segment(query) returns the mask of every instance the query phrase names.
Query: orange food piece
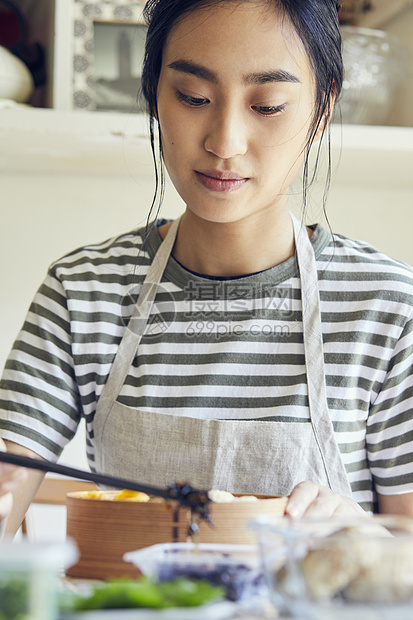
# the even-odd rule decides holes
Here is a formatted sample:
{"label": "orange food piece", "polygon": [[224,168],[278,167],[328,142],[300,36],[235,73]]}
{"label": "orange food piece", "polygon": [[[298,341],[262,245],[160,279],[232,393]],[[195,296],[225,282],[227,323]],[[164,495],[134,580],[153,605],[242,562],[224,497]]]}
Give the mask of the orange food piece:
{"label": "orange food piece", "polygon": [[103,495],[107,492],[103,491],[87,491],[89,492],[85,492],[82,497],[84,498],[91,499],[104,499]]}
{"label": "orange food piece", "polygon": [[126,501],[145,502],[149,501],[150,497],[146,494],[141,492],[128,490],[129,489],[125,489],[118,492],[113,498],[115,501],[121,500]]}
{"label": "orange food piece", "polygon": [[89,491],[84,493],[83,498],[90,499],[106,500],[115,501],[124,501],[145,502],[149,501],[150,497],[144,493],[125,489],[117,492],[111,491]]}

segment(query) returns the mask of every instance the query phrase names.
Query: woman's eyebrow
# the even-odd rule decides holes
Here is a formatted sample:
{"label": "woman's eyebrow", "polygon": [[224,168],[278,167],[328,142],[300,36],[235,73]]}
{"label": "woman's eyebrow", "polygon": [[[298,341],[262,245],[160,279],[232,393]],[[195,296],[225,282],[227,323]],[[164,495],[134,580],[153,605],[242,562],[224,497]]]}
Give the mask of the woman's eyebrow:
{"label": "woman's eyebrow", "polygon": [[182,60],[178,60],[166,65],[170,68],[177,71],[195,76],[210,82],[217,83],[218,80],[214,73],[202,66],[188,61]]}
{"label": "woman's eyebrow", "polygon": [[272,70],[261,73],[253,73],[249,74],[244,77],[244,81],[249,84],[262,84],[274,82],[279,82],[300,83],[300,81],[297,77],[290,73],[286,71],[277,69],[278,70]]}
{"label": "woman's eyebrow", "polygon": [[[300,83],[300,80],[292,74],[284,70],[277,69],[256,73],[251,73],[244,76],[243,81],[248,84],[257,84],[259,85],[274,82],[279,82]],[[192,75],[207,81],[214,83],[218,83],[218,78],[213,72],[199,64],[184,60],[178,60],[166,65],[170,68],[176,71]]]}

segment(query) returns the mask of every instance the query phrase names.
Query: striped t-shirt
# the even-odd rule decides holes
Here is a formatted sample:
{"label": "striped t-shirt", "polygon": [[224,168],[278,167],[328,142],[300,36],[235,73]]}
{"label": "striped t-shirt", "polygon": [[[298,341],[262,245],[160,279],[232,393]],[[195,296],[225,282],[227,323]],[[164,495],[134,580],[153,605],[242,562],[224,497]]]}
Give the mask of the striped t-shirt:
{"label": "striped t-shirt", "polygon": [[[118,400],[124,404],[148,412],[178,413],[199,418],[309,422],[301,316],[301,292],[295,257],[264,272],[239,278],[213,279],[190,272],[171,257],[159,287],[148,325]],[[335,434],[355,500],[369,511],[374,507],[376,492],[387,495],[413,492],[413,322],[413,270],[377,251],[366,243],[330,234],[317,224],[311,239],[317,262],[322,320],[327,398]],[[6,365],[0,389],[0,436],[31,449],[46,459],[56,459],[67,442],[73,437],[82,415],[86,419],[88,459],[93,470],[95,456],[93,426],[96,406],[147,270],[162,240],[155,226],[143,246],[144,229],[136,230],[96,245],[80,248],[52,265],[33,302]]]}

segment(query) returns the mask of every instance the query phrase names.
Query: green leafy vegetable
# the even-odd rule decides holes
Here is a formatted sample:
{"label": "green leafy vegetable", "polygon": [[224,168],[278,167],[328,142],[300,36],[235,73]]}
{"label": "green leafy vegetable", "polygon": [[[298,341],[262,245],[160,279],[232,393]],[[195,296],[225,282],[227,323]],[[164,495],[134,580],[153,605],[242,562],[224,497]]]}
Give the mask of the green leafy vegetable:
{"label": "green leafy vegetable", "polygon": [[161,590],[166,601],[170,602],[170,606],[179,607],[195,607],[215,599],[221,599],[225,597],[225,588],[218,586],[214,586],[202,580],[193,580],[182,577],[171,581],[166,581],[157,585]]}
{"label": "green leafy vegetable", "polygon": [[29,583],[28,579],[20,578],[15,577],[0,583],[0,620],[29,620],[29,604],[30,598]]}
{"label": "green leafy vegetable", "polygon": [[181,578],[166,582],[156,583],[145,576],[137,580],[117,580],[109,581],[102,585],[95,586],[90,596],[86,597],[77,596],[72,604],[73,610],[78,611],[105,609],[143,608],[190,607],[198,606],[212,601],[224,598],[225,594],[225,588],[213,586],[201,580],[193,580]]}

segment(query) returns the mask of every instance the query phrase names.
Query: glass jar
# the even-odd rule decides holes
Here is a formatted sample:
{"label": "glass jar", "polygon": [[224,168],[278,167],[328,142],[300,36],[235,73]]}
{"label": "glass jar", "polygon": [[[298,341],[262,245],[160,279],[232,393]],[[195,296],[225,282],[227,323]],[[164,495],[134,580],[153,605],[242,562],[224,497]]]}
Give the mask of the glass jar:
{"label": "glass jar", "polygon": [[406,53],[400,42],[394,37],[383,31],[351,26],[342,26],[344,74],[343,89],[335,119],[344,123],[379,125],[384,123],[393,105],[398,86],[403,76],[408,71],[406,63]]}
{"label": "glass jar", "polygon": [[0,545],[0,620],[57,620],[59,613],[57,595],[59,587],[59,578],[62,570],[76,561],[78,554],[77,548],[73,542],[67,541],[63,543],[23,543],[5,542]]}

